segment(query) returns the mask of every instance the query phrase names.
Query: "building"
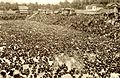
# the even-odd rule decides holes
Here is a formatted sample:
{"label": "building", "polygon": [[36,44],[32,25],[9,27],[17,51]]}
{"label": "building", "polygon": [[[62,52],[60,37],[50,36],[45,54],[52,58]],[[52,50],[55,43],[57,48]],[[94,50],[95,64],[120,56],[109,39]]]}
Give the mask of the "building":
{"label": "building", "polygon": [[4,11],[2,10],[0,10],[0,14],[4,14]]}
{"label": "building", "polygon": [[19,10],[20,13],[23,14],[28,14],[29,12],[29,8],[26,6],[18,6]]}
{"label": "building", "polygon": [[103,5],[101,4],[90,4],[92,5],[87,5],[86,8],[87,11],[98,11],[102,9],[103,9]]}
{"label": "building", "polygon": [[5,14],[5,10],[4,6],[1,6],[0,9],[0,14]]}
{"label": "building", "polygon": [[17,12],[12,10],[13,9],[9,9],[7,12],[7,14],[15,14]]}
{"label": "building", "polygon": [[61,8],[61,13],[64,15],[75,15],[76,14],[75,9],[71,8]]}

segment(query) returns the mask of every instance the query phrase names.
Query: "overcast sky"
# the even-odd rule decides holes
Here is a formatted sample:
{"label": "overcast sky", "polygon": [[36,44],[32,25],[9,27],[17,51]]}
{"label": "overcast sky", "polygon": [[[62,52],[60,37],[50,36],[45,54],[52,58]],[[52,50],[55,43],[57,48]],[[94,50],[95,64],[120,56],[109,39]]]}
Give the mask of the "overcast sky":
{"label": "overcast sky", "polygon": [[[3,2],[7,2],[16,3],[14,2],[23,3],[33,3],[37,2],[41,4],[49,4],[47,3],[52,4],[56,4],[60,2],[61,1],[66,1],[64,0],[0,0],[0,2],[3,1]],[[67,0],[70,2],[72,2],[72,0]]]}

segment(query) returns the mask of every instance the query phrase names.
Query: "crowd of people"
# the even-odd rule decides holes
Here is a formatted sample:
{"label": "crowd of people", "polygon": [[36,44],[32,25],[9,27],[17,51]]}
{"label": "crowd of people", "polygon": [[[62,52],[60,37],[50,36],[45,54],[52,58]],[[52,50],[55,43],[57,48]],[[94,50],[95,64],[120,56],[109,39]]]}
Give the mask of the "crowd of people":
{"label": "crowd of people", "polygon": [[[73,16],[49,15],[45,15],[34,18],[34,21],[37,21],[45,23],[50,25],[44,25],[37,23],[39,22],[28,21],[20,22],[21,20],[20,21],[0,23],[0,77],[3,78],[68,78],[66,77],[73,78],[115,78],[113,77],[119,78],[120,74],[120,58],[119,60],[120,56],[119,50],[120,46],[119,40],[120,42],[119,35],[120,37],[119,26],[119,18],[116,19],[112,14],[110,15],[81,15]],[[55,67],[54,68],[55,60],[56,60],[55,55],[60,55],[61,53],[66,54],[67,54],[71,57],[76,57],[78,62],[81,61],[81,65],[84,67],[80,70],[76,68],[70,68],[64,63],[60,65],[59,64]],[[82,18],[83,16],[83,19],[79,19]]]}
{"label": "crowd of people", "polygon": [[[36,22],[24,21],[19,20],[21,21],[17,21],[13,22],[9,21],[5,22],[6,21],[1,22],[1,26],[0,31],[1,31],[0,40],[0,77],[3,78],[60,78],[66,74],[71,76],[71,77],[78,73],[78,70],[70,68],[72,69],[68,70],[69,68],[64,63],[60,65],[58,64],[55,68],[54,65],[55,57],[54,55],[58,53],[60,54],[66,47],[63,47],[64,40],[65,34],[70,35],[70,33],[68,34],[61,31],[61,30],[65,29],[61,27],[62,29],[58,31],[57,29],[56,29],[59,33],[60,32],[64,33],[62,37],[60,34],[62,33],[57,34],[57,33],[55,30],[55,29],[48,29],[54,26],[49,26],[44,29],[45,24],[43,26],[39,28],[40,25],[43,25]],[[69,40],[66,39],[67,43]],[[60,38],[61,37],[63,38]]]}
{"label": "crowd of people", "polygon": [[[87,70],[85,71],[89,72],[89,73],[94,71],[95,72],[100,75],[99,71],[100,72],[101,70],[105,70],[105,72],[103,76],[101,75],[103,77],[105,78],[109,76],[111,72],[114,72],[119,73],[119,64],[118,60],[120,56],[119,54],[119,50],[120,30],[120,19],[119,14],[112,13],[110,14],[91,15],[84,15],[80,14],[80,15],[71,16],[53,15],[46,15],[46,17],[38,15],[34,20],[39,21],[45,22],[46,24],[59,25],[60,25],[74,29],[83,33],[86,33],[88,41],[84,40],[87,41],[82,44],[80,43],[82,46],[82,51],[85,53],[92,53],[96,55],[101,56],[99,57],[95,56],[95,59],[98,60],[93,62],[86,60],[84,62]],[[107,62],[108,60],[112,62]],[[52,19],[52,22],[49,21]],[[97,61],[101,61],[100,63]],[[113,60],[114,58],[114,62]],[[42,18],[44,19],[41,19]],[[97,65],[98,64],[100,65]],[[107,67],[104,67],[105,66]]]}

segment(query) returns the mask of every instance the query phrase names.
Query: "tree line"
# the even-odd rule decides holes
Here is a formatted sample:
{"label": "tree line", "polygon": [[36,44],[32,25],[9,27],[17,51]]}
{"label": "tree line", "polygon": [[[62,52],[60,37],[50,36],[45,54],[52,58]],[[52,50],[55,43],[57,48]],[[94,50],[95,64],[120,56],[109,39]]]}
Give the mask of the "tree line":
{"label": "tree line", "polygon": [[61,2],[58,4],[38,4],[37,2],[35,3],[24,4],[26,3],[22,4],[14,3],[5,2],[7,3],[3,2],[0,2],[0,9],[9,10],[10,9],[14,10],[18,10],[18,6],[20,5],[24,5],[29,7],[30,10],[47,9],[56,10],[56,9],[63,8],[68,8],[83,9],[86,5],[95,4],[101,4],[105,5],[109,3],[120,2],[120,0],[73,0],[71,3],[67,0],[63,1],[65,2]]}

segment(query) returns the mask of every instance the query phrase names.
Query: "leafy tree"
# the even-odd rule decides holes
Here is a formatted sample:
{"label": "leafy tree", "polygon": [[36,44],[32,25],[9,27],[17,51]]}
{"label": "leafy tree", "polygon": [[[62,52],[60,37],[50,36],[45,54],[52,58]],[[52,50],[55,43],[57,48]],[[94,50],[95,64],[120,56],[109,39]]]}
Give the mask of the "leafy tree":
{"label": "leafy tree", "polygon": [[34,6],[34,10],[38,10],[38,6],[39,6],[37,2],[36,2]]}
{"label": "leafy tree", "polygon": [[26,6],[28,6],[30,10],[35,10],[35,4],[34,3],[30,3]]}
{"label": "leafy tree", "polygon": [[70,8],[70,2],[69,2],[66,0],[63,2],[61,2],[59,3],[61,8]]}
{"label": "leafy tree", "polygon": [[4,6],[6,10],[9,10],[11,8],[11,4],[7,2],[6,2]]}
{"label": "leafy tree", "polygon": [[81,7],[81,5],[80,0],[74,0],[71,4],[72,9],[73,8],[80,9]]}
{"label": "leafy tree", "polygon": [[5,10],[5,3],[4,2],[0,2],[0,8],[1,10]]}
{"label": "leafy tree", "polygon": [[9,9],[18,10],[18,3],[13,3],[12,5],[11,3],[11,8]]}

